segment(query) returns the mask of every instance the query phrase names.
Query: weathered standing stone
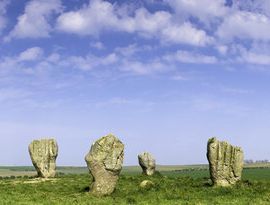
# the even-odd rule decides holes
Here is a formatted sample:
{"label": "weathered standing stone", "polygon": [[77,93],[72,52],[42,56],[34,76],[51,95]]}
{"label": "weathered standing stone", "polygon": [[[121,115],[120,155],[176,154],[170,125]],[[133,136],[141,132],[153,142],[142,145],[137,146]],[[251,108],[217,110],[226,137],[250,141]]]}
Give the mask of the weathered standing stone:
{"label": "weathered standing stone", "polygon": [[90,192],[97,196],[110,195],[114,190],[119,177],[120,172],[121,172],[124,155],[124,144],[117,138],[110,134],[99,139],[94,143],[93,143],[89,152],[85,158],[89,171],[93,178],[93,182],[90,186]]}
{"label": "weathered standing stone", "polygon": [[244,158],[242,149],[239,147],[233,146],[228,143],[229,142],[219,141],[215,138],[212,138],[208,140],[207,152],[207,156],[209,163],[210,176],[212,181],[214,185],[219,186],[229,186],[234,184],[241,179],[241,177],[243,166],[243,158]]}
{"label": "weathered standing stone", "polygon": [[53,139],[43,139],[39,140],[33,140],[29,146],[29,151],[32,162],[34,166],[37,171],[39,177],[45,178],[54,177],[56,173],[56,160],[58,153],[58,147],[57,142]]}
{"label": "weathered standing stone", "polygon": [[141,167],[143,171],[143,174],[150,176],[154,174],[155,172],[156,164],[155,160],[151,154],[147,152],[145,152],[143,153],[138,155],[138,160]]}

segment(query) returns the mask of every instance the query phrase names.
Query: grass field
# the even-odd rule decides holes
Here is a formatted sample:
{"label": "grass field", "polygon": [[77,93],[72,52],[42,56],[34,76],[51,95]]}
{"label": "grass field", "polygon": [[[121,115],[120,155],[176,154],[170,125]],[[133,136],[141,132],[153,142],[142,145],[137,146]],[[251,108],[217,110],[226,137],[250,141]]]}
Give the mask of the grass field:
{"label": "grass field", "polygon": [[[248,167],[243,170],[243,180],[232,188],[214,188],[210,186],[209,175],[206,165],[195,165],[193,166],[159,166],[158,168],[161,174],[151,177],[141,176],[139,167],[125,167],[121,174],[117,188],[111,196],[100,198],[93,197],[88,192],[88,187],[90,182],[90,178],[86,168],[82,167],[58,167],[58,173],[62,173],[56,179],[45,181],[38,180],[32,177],[15,177],[21,175],[33,175],[35,170],[31,167],[0,167],[0,175],[5,176],[12,174],[12,177],[3,177],[0,181],[0,204],[56,204],[91,204],[95,205],[104,204],[166,204],[171,205],[178,204],[259,204],[270,204],[270,170],[267,166],[259,167]],[[151,179],[155,184],[155,186],[146,190],[139,188],[139,183],[145,179]]]}

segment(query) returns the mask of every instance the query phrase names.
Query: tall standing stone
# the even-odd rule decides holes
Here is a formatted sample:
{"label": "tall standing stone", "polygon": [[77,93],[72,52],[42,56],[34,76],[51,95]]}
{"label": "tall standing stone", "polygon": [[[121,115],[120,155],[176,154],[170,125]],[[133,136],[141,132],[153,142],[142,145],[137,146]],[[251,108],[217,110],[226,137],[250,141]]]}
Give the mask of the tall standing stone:
{"label": "tall standing stone", "polygon": [[212,181],[214,185],[219,186],[229,186],[234,184],[241,179],[242,172],[243,166],[243,161],[244,157],[242,149],[239,147],[233,146],[228,143],[229,142],[219,141],[215,138],[212,138],[208,140],[207,152],[207,156],[209,163],[210,176]]}
{"label": "tall standing stone", "polygon": [[154,158],[150,153],[146,152],[143,153],[138,155],[138,160],[141,167],[143,171],[143,175],[144,174],[148,176],[150,176],[154,174],[155,173],[156,163]]}
{"label": "tall standing stone", "polygon": [[85,160],[87,164],[89,171],[93,178],[93,182],[90,186],[90,192],[95,195],[98,196],[108,195],[112,193],[115,189],[122,167],[124,155],[124,144],[117,138],[114,135],[110,134],[109,135],[102,137],[92,144],[91,148],[88,154],[86,155]]}
{"label": "tall standing stone", "polygon": [[53,139],[43,139],[39,140],[33,140],[29,146],[29,151],[32,162],[38,174],[38,177],[47,178],[54,177],[56,173],[56,160],[58,153],[58,147],[57,142]]}

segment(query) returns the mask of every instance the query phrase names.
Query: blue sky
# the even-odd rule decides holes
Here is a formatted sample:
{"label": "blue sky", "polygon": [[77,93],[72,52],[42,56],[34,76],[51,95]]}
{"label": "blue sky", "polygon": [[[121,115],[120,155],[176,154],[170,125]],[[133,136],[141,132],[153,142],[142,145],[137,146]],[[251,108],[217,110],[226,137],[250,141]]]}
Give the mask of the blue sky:
{"label": "blue sky", "polygon": [[31,165],[27,147],[33,139],[52,136],[57,139],[59,146],[58,165],[85,165],[84,158],[94,140],[109,133],[113,133],[125,143],[125,165],[137,164],[137,154],[143,151],[150,151],[156,158],[158,164],[191,164],[207,162],[205,154],[207,139],[214,136],[243,147],[246,159],[269,159],[270,107],[270,66],[270,2],[266,0],[214,0],[145,0],[135,1],[69,0],[32,0],[28,1],[0,0],[0,151],[0,165]]}

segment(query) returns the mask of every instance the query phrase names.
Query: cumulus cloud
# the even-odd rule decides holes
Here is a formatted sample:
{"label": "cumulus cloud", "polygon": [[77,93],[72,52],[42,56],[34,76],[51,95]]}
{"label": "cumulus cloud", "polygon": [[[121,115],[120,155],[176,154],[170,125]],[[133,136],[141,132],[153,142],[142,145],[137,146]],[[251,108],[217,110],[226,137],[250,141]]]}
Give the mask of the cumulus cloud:
{"label": "cumulus cloud", "polygon": [[164,42],[188,44],[202,46],[210,43],[212,39],[208,36],[206,32],[197,28],[189,22],[175,22],[171,13],[167,11],[157,11],[152,13],[144,8],[138,8],[131,14],[122,11],[120,7],[107,1],[97,0],[89,1],[89,5],[85,6],[78,10],[66,12],[60,15],[57,20],[57,29],[62,32],[73,33],[80,35],[88,35],[97,36],[102,32],[110,30],[111,31],[117,31],[131,33],[135,33],[147,38],[157,38]]}
{"label": "cumulus cloud", "polygon": [[270,19],[266,16],[262,14],[252,12],[244,11],[237,11],[229,15],[228,15],[218,29],[217,32],[218,37],[223,40],[244,39],[268,41],[270,40]]}
{"label": "cumulus cloud", "polygon": [[[232,6],[228,6],[226,0],[214,0],[216,1],[208,0],[163,0],[171,7],[179,21],[187,21],[191,17],[196,19],[204,25],[207,30],[216,34],[217,40],[213,43],[218,44],[225,42],[233,42],[234,40],[241,39],[255,41],[270,41],[270,33],[269,29],[270,25],[270,2],[267,0],[232,0]],[[225,55],[227,51],[225,47],[216,46],[217,50],[222,54]],[[207,39],[207,35],[203,36],[203,31],[205,35],[206,33],[201,29],[201,35],[196,34],[203,39]],[[174,31],[169,31],[169,35],[173,35]]]}
{"label": "cumulus cloud", "polygon": [[216,18],[224,17],[228,10],[229,9],[225,6],[226,0],[214,0],[216,1],[210,0],[166,0],[166,1],[171,7],[177,15],[182,17],[184,18],[195,17],[199,19],[202,22],[208,25],[209,24],[217,20]]}
{"label": "cumulus cloud", "polygon": [[119,17],[115,14],[114,10],[114,6],[110,3],[105,1],[95,0],[89,1],[89,6],[84,6],[80,9],[76,11],[72,11],[64,13],[58,17],[57,22],[57,26],[59,30],[71,33],[75,33],[81,35],[97,35],[102,29],[106,28],[110,28],[117,27],[118,20]]}
{"label": "cumulus cloud", "polygon": [[[254,42],[262,42],[270,48],[267,43],[270,39],[270,21],[267,10],[261,5],[268,5],[267,1],[258,0],[259,4],[249,0],[246,6],[241,0],[233,2],[233,6],[227,6],[225,0],[212,1],[208,0],[171,0],[164,0],[172,9],[154,10],[149,10],[144,7],[134,7],[125,10],[126,3],[110,3],[113,1],[97,0],[92,0],[77,9],[58,13],[62,10],[61,0],[32,0],[26,3],[24,12],[18,19],[17,23],[6,39],[33,37],[31,38],[48,37],[53,29],[51,21],[54,16],[56,21],[55,28],[58,32],[71,33],[83,36],[89,36],[90,46],[94,53],[83,54],[79,52],[70,56],[62,56],[58,53],[53,53],[47,57],[43,55],[43,50],[39,47],[29,48],[16,56],[15,60],[20,63],[41,60],[38,67],[46,68],[53,64],[63,67],[75,68],[84,71],[89,71],[99,67],[106,69],[117,69],[124,72],[131,72],[141,75],[166,71],[174,68],[177,63],[198,64],[214,64],[220,62],[219,57],[224,62],[269,65],[269,53],[247,48]],[[111,32],[124,32],[136,37],[131,40],[128,46],[118,45],[111,47],[106,45],[104,39],[91,38],[94,36],[102,38],[103,34],[109,34]],[[200,48],[200,52],[195,52],[190,49],[196,46],[204,46],[208,49]],[[138,40],[143,40],[149,45],[138,46]],[[162,42],[153,46],[152,39]],[[12,60],[5,58],[6,63],[12,64]],[[240,45],[235,47],[237,40]],[[60,13],[58,17],[52,14]],[[156,45],[159,51],[153,49]],[[145,59],[146,52],[149,58]],[[180,47],[187,44],[187,47]],[[168,64],[173,65],[168,68]]]}
{"label": "cumulus cloud", "polygon": [[204,30],[199,30],[194,27],[191,23],[187,22],[185,22],[185,23],[179,26],[180,25],[175,25],[164,28],[161,32],[162,36],[164,37],[162,41],[176,43],[188,44],[196,46],[204,46],[213,42],[214,40],[212,37],[208,36]]}
{"label": "cumulus cloud", "polygon": [[247,49],[244,45],[240,44],[236,44],[230,47],[228,52],[229,52],[231,56],[229,62],[232,63],[237,63],[253,65],[258,66],[266,66],[270,65],[270,44],[261,42],[259,43],[254,43],[249,46]]}
{"label": "cumulus cloud", "polygon": [[8,41],[13,38],[38,38],[49,37],[52,30],[52,28],[49,22],[50,18],[53,13],[58,13],[60,12],[62,7],[61,4],[61,0],[33,0],[26,4],[26,6],[24,12],[21,16],[18,17],[17,22],[17,23],[13,29],[5,39],[7,41]]}
{"label": "cumulus cloud", "polygon": [[81,35],[98,35],[100,32],[108,30],[120,31],[133,33],[134,32],[141,32],[142,34],[149,35],[159,31],[163,27],[167,25],[170,21],[170,13],[163,11],[158,11],[154,13],[149,13],[146,9],[142,8],[136,10],[134,16],[130,16],[125,12],[121,12],[121,8],[114,5],[109,2],[100,0],[90,0],[89,5],[82,8],[76,11],[71,11],[64,13],[58,17],[57,22],[57,26],[59,30],[66,32],[73,33]]}

